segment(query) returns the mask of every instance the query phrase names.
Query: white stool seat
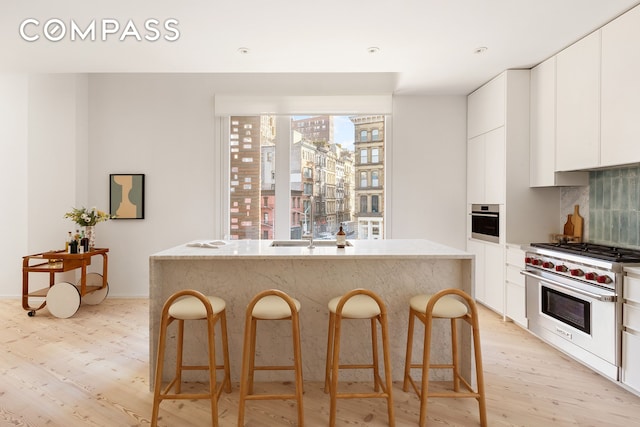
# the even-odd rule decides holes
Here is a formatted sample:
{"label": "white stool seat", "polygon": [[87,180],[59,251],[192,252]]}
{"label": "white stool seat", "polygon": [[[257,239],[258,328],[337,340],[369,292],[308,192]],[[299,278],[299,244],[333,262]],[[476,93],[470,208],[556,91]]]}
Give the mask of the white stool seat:
{"label": "white stool seat", "polygon": [[[354,319],[366,319],[373,318],[381,314],[380,308],[377,302],[372,298],[367,295],[353,295],[343,306],[342,311],[342,317]],[[336,313],[337,307],[342,295],[329,300],[328,307],[332,313]]]}
{"label": "white stool seat", "polygon": [[[446,296],[439,299],[434,305],[432,313],[433,317],[442,318],[457,318],[466,315],[468,311],[466,305],[454,297],[446,297]],[[423,314],[426,313],[426,306],[433,295],[427,294],[420,295],[416,295],[410,299],[410,305],[412,309]]]}
{"label": "white stool seat", "polygon": [[[252,316],[255,318],[265,320],[272,320],[285,319],[291,316],[291,312],[290,307],[284,299],[276,295],[268,295],[261,298],[255,305],[252,311]],[[296,308],[296,311],[299,312],[301,307],[300,303],[296,298],[291,298]]]}
{"label": "white stool seat", "polygon": [[[204,305],[197,297],[191,296],[185,296],[171,304],[168,313],[173,318],[184,320],[192,320],[203,319],[207,317],[206,309]],[[210,301],[214,315],[220,313],[226,308],[226,304],[224,300],[220,298],[211,296],[206,297]]]}

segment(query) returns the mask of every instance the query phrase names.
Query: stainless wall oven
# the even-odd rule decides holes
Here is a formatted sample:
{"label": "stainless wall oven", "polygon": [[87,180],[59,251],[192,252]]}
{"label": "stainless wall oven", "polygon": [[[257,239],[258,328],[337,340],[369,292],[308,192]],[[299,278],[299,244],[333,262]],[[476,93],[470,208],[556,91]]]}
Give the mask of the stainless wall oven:
{"label": "stainless wall oven", "polygon": [[471,215],[471,237],[477,239],[497,243],[499,243],[500,232],[499,209],[499,205],[495,204],[479,205],[481,204],[473,204],[471,207],[470,217]]}

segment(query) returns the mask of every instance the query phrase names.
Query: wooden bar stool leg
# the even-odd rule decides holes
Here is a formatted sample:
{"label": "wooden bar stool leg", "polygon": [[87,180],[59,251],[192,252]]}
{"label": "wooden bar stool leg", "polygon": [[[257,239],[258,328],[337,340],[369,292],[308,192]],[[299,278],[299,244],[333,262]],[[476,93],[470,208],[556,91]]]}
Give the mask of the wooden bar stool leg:
{"label": "wooden bar stool leg", "polygon": [[412,363],[412,351],[414,329],[415,317],[415,311],[411,309],[409,313],[408,328],[407,345],[406,352],[405,365],[403,387],[403,391],[406,392],[409,390],[410,380],[409,382]]}
{"label": "wooden bar stool leg", "polygon": [[332,357],[331,385],[330,388],[330,418],[329,423],[330,427],[334,427],[335,426],[337,411],[337,387],[339,364],[340,342],[342,317],[339,315],[335,315],[334,332],[332,347],[333,348]]}
{"label": "wooden bar stool leg", "polygon": [[370,321],[371,326],[372,342],[373,361],[374,383],[374,391],[379,393],[380,389],[379,361],[378,353],[377,334],[377,318],[372,318]]}
{"label": "wooden bar stool leg", "polygon": [[450,320],[451,336],[452,360],[453,370],[453,388],[455,392],[460,392],[460,380],[458,352],[457,324],[457,319],[453,318]]}
{"label": "wooden bar stool leg", "polygon": [[178,332],[176,342],[177,342],[176,355],[176,369],[174,389],[176,394],[181,393],[182,374],[183,358],[183,351],[184,329],[184,320],[178,319]]}
{"label": "wooden bar stool leg", "polygon": [[327,346],[326,365],[325,374],[325,381],[324,392],[327,393],[330,391],[330,385],[332,368],[333,346],[333,341],[335,322],[335,314],[331,313],[330,312],[329,319],[328,335]]}
{"label": "wooden bar stool leg", "polygon": [[161,321],[160,336],[158,346],[157,360],[154,384],[154,396],[152,414],[151,427],[156,427],[158,418],[160,404],[162,399],[160,397],[162,385],[163,367],[165,355],[166,335],[169,320],[163,317]]}
{"label": "wooden bar stool leg", "polygon": [[425,328],[424,335],[424,341],[422,380],[420,398],[421,402],[420,407],[419,426],[422,427],[426,426],[427,414],[427,408],[429,384],[430,359],[432,324],[432,316],[426,316],[424,323]]}
{"label": "wooden bar stool leg", "polygon": [[383,343],[383,354],[386,386],[384,391],[387,395],[388,417],[389,426],[394,427],[395,423],[394,408],[392,394],[392,384],[391,366],[389,350],[388,324],[385,312],[383,312],[380,317],[381,330]]}
{"label": "wooden bar stool leg", "polygon": [[226,394],[231,392],[230,362],[228,343],[227,325],[226,318],[226,309],[220,313],[220,324],[222,341],[223,361],[224,377],[225,389]]}

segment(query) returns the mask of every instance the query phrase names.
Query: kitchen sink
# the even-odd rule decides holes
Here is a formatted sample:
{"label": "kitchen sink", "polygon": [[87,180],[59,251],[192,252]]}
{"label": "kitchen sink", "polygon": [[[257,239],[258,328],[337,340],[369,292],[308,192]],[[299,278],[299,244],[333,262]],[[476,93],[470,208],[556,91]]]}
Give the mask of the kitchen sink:
{"label": "kitchen sink", "polygon": [[[271,243],[270,247],[305,247],[309,245],[309,240],[276,240]],[[336,247],[337,245],[335,240],[314,240],[313,245],[317,247]],[[345,246],[353,246],[348,240]]]}

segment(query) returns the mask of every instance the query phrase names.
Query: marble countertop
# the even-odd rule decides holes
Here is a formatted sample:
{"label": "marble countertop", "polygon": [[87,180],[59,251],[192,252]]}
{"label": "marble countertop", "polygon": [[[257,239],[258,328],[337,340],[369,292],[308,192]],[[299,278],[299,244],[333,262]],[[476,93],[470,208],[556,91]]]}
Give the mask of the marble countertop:
{"label": "marble countertop", "polygon": [[311,250],[305,246],[296,246],[290,247],[284,246],[272,247],[273,240],[247,240],[231,241],[209,240],[204,239],[189,242],[151,255],[151,260],[192,259],[198,259],[253,258],[258,259],[281,258],[314,258],[322,259],[355,258],[430,258],[469,259],[474,258],[473,254],[437,243],[421,239],[348,240],[352,246],[340,249],[335,246],[320,246],[322,241],[316,241],[317,246]]}

